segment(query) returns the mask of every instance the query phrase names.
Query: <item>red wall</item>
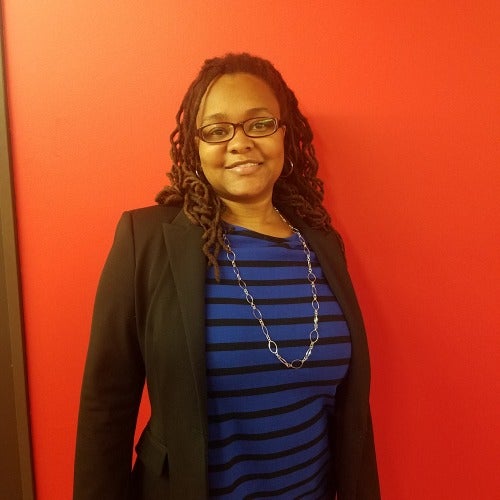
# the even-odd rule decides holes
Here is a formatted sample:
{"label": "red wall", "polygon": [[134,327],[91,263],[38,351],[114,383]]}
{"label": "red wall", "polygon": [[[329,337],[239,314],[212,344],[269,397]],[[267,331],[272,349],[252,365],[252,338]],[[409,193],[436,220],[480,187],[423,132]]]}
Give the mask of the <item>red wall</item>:
{"label": "red wall", "polygon": [[3,0],[6,58],[26,332],[27,358],[35,472],[39,500],[62,500],[70,497],[78,397],[96,281],[122,210],[150,204],[165,180],[164,172],[168,167],[168,137],[180,99],[204,58],[243,49],[272,59],[294,89],[315,131],[322,176],[326,181],[327,203],[345,239],[352,273],[365,314],[373,363],[373,406],[383,499],[492,498],[498,484],[498,383],[500,316],[499,212],[498,115],[498,1],[322,1],[218,2],[214,8],[202,0],[178,1],[165,0],[102,2],[55,0],[25,2]]}

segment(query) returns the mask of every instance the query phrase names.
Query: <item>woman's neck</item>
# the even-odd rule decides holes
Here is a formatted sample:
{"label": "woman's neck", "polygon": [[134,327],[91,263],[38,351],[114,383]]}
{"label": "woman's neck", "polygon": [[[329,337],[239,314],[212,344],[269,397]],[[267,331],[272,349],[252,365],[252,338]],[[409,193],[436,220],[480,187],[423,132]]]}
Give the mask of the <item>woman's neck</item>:
{"label": "woman's neck", "polygon": [[239,204],[229,203],[225,202],[225,209],[222,216],[223,220],[230,224],[247,228],[260,233],[272,236],[285,238],[290,236],[292,232],[288,224],[283,219],[270,202],[264,205]]}

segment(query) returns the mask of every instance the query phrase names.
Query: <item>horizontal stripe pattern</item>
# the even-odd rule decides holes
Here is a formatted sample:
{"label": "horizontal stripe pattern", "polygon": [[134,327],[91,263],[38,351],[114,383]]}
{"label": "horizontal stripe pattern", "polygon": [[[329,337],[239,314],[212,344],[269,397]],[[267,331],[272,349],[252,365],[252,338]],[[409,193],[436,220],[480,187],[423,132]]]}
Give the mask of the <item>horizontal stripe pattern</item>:
{"label": "horizontal stripe pattern", "polygon": [[[334,409],[336,386],[345,378],[351,354],[349,331],[344,316],[321,270],[315,254],[311,252],[319,303],[319,338],[308,360],[300,370],[286,369],[268,349],[265,337],[237,281],[231,265],[223,251],[219,257],[221,280],[216,283],[212,267],[208,270],[206,284],[206,348],[208,395],[210,497],[216,499],[272,498],[277,499],[320,499],[326,495],[327,477],[331,451],[328,444],[328,421]],[[240,273],[262,314],[272,339],[277,343],[280,354],[288,360],[302,359],[309,345],[309,333],[313,328],[313,316],[311,287],[307,279],[306,259],[302,245],[295,234],[288,238],[275,238],[237,227],[227,233]]]}

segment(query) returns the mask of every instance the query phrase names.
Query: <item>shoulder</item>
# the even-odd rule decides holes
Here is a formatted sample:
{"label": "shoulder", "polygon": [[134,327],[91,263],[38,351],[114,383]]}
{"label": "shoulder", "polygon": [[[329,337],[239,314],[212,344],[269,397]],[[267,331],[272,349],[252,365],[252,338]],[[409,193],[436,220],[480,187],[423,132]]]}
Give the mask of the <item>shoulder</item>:
{"label": "shoulder", "polygon": [[179,205],[175,206],[169,205],[153,205],[155,206],[150,206],[131,210],[124,212],[123,217],[127,217],[131,219],[134,224],[142,224],[169,223],[182,211],[182,207]]}
{"label": "shoulder", "polygon": [[332,226],[327,230],[311,228],[311,226],[301,219],[297,217],[289,219],[293,225],[299,229],[305,235],[310,239],[312,243],[319,244],[323,247],[339,255],[345,261],[345,250],[343,240],[339,232]]}
{"label": "shoulder", "polygon": [[123,212],[118,223],[115,235],[115,241],[133,241],[135,246],[141,246],[155,244],[160,244],[164,228],[177,218],[177,220],[187,220],[180,206],[174,206],[156,205],[147,207],[134,209]]}

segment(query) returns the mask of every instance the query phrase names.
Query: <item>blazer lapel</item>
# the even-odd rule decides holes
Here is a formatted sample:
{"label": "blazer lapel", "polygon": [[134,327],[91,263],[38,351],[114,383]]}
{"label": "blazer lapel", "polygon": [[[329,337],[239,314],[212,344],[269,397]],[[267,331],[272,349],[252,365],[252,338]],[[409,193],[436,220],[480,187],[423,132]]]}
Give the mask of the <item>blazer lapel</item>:
{"label": "blazer lapel", "polygon": [[351,337],[352,353],[350,368],[351,373],[350,377],[351,385],[356,387],[355,394],[351,392],[352,404],[348,408],[350,423],[354,427],[363,430],[367,427],[366,411],[359,411],[358,403],[368,401],[368,397],[370,381],[370,364],[365,330],[361,313],[346,266],[345,260],[333,233],[326,235],[322,232],[305,227],[298,227],[303,233],[304,237],[316,254],[324,274],[331,288],[341,307],[349,327]]}
{"label": "blazer lapel", "polygon": [[[304,236],[314,250],[321,265],[321,267],[334,294],[339,302],[348,321],[358,313],[357,304],[353,303],[353,298],[350,293],[350,287],[346,287],[346,282],[345,277],[340,271],[345,265],[340,266],[339,259],[344,259],[343,255],[334,253],[334,242],[331,241],[330,237],[335,238],[334,234],[326,236],[324,233],[309,229],[304,229]],[[352,306],[356,306],[354,311]]]}
{"label": "blazer lapel", "polygon": [[339,254],[335,256],[334,247],[330,239],[334,235],[325,235],[325,233],[305,226],[297,225],[299,229],[308,243],[314,251],[320,263],[323,272],[335,296],[339,302],[348,321],[351,316],[352,302],[346,294],[346,290],[343,285],[345,281],[339,271],[342,267],[338,265],[337,258],[344,258]]}
{"label": "blazer lapel", "polygon": [[202,420],[202,428],[204,435],[208,435],[206,416],[207,412],[207,397],[205,349],[205,289],[206,259],[202,251],[202,228],[191,223],[181,210],[171,223],[163,223],[163,231],[171,266],[185,328],[186,340],[188,346],[191,368],[194,375],[197,389],[200,413]]}

